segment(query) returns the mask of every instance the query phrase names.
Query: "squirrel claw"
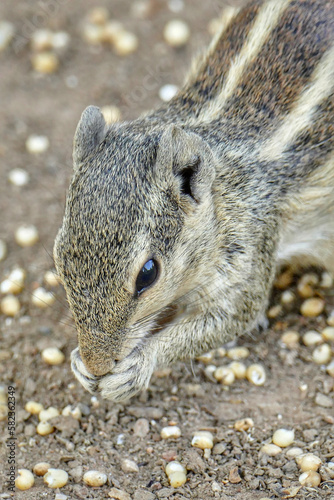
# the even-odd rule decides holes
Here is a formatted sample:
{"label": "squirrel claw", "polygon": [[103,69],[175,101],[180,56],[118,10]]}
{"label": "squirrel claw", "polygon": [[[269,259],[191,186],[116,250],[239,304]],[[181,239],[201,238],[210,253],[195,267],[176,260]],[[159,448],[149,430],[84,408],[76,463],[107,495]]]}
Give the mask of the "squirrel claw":
{"label": "squirrel claw", "polygon": [[98,377],[96,377],[89,372],[85,366],[82,360],[79,352],[79,348],[77,348],[72,351],[71,356],[71,367],[74,374],[78,380],[84,387],[87,391],[93,394],[97,391]]}

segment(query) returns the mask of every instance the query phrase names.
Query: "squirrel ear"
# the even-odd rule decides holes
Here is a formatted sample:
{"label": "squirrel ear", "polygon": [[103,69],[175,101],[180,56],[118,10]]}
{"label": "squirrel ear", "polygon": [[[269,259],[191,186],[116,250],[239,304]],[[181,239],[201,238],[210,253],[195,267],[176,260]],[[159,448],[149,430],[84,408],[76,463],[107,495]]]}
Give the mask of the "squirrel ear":
{"label": "squirrel ear", "polygon": [[105,135],[106,123],[104,118],[99,108],[94,106],[88,106],[83,112],[75,133],[73,147],[73,156],[74,168],[81,164],[97,147],[102,141]]}
{"label": "squirrel ear", "polygon": [[161,169],[161,173],[169,171],[177,182],[177,188],[180,195],[191,197],[196,203],[200,203],[211,190],[212,184],[215,177],[215,161],[214,156],[210,147],[200,136],[192,132],[187,132],[181,128],[171,124],[162,135],[158,147],[156,164],[157,169]]}

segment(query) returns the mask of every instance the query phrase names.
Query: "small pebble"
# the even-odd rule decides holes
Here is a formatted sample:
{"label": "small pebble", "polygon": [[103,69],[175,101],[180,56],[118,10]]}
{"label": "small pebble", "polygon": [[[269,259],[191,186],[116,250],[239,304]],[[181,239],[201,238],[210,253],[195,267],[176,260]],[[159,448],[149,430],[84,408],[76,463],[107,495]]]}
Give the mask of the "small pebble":
{"label": "small pebble", "polygon": [[29,136],[26,142],[26,148],[29,153],[34,154],[38,154],[46,152],[49,147],[49,140],[46,136],[36,135],[33,135]]}
{"label": "small pebble", "polygon": [[137,464],[132,460],[128,459],[124,459],[121,463],[121,469],[126,473],[137,473],[139,472],[139,468]]}
{"label": "small pebble", "polygon": [[281,337],[281,341],[287,348],[292,349],[296,348],[298,346],[299,342],[299,337],[300,337],[298,332],[291,330],[289,330],[284,333]]}
{"label": "small pebble", "polygon": [[31,300],[34,305],[42,309],[44,309],[52,305],[55,301],[55,297],[53,293],[48,291],[44,288],[43,287],[39,287],[33,291],[32,294]]}
{"label": "small pebble", "polygon": [[312,298],[310,298],[304,301],[301,306],[300,310],[301,314],[305,317],[314,317],[318,316],[323,312],[325,307],[325,303],[323,299],[316,297]]}
{"label": "small pebble", "polygon": [[31,471],[26,469],[18,469],[18,473],[19,475],[15,480],[15,486],[20,490],[27,490],[31,488],[34,484],[34,477]]}
{"label": "small pebble", "polygon": [[233,372],[236,379],[244,379],[246,376],[247,368],[245,364],[239,361],[233,361],[233,362],[228,365],[228,366],[232,371]]}
{"label": "small pebble", "polygon": [[23,169],[17,168],[11,170],[8,175],[8,180],[14,185],[20,187],[25,186],[29,181],[29,175],[27,171]]}
{"label": "small pebble", "polygon": [[164,28],[163,35],[165,40],[170,46],[175,47],[180,47],[186,44],[190,37],[190,30],[188,26],[185,22],[181,20],[176,19],[170,21],[166,24]]}
{"label": "small pebble", "polygon": [[300,469],[304,472],[312,470],[313,471],[317,471],[321,465],[322,463],[321,459],[317,456],[311,453],[307,453],[296,457],[296,462]]}
{"label": "small pebble", "polygon": [[330,362],[331,358],[331,349],[329,345],[325,343],[315,348],[312,354],[312,358],[315,363],[320,364],[326,364]]}
{"label": "small pebble", "polygon": [[44,282],[48,285],[52,287],[55,287],[59,285],[60,283],[60,279],[56,272],[57,271],[49,270],[44,275]]}
{"label": "small pebble", "polygon": [[0,52],[4,50],[8,47],[12,40],[14,36],[15,30],[14,25],[7,21],[4,20],[0,21]]}
{"label": "small pebble", "polygon": [[121,114],[120,109],[115,106],[110,106],[112,105],[108,106],[105,106],[101,108],[101,113],[102,113],[107,124],[111,124],[117,122],[121,120]]}
{"label": "small pebble", "polygon": [[135,423],[133,427],[134,436],[140,437],[140,438],[144,437],[148,434],[150,429],[148,420],[144,418],[139,418]]}
{"label": "small pebble", "polygon": [[245,347],[236,347],[229,349],[227,352],[227,356],[231,359],[237,361],[247,358],[250,354],[249,349]]}
{"label": "small pebble", "polygon": [[0,240],[0,262],[2,261],[6,258],[7,254],[7,245],[5,241],[1,239]]}
{"label": "small pebble", "polygon": [[33,401],[28,401],[25,406],[25,410],[30,413],[36,415],[37,415],[44,409],[43,405],[37,402]]}
{"label": "small pebble", "polygon": [[323,342],[323,338],[320,333],[317,332],[313,330],[310,330],[303,335],[303,343],[307,346],[314,346]]}
{"label": "small pebble", "polygon": [[263,386],[266,381],[266,375],[265,370],[263,366],[259,364],[252,364],[247,368],[246,375],[248,381],[257,386]]}
{"label": "small pebble", "polygon": [[33,55],[31,60],[33,69],[39,73],[44,74],[51,74],[57,71],[59,64],[59,60],[56,54],[52,52],[41,52]]}
{"label": "small pebble", "polygon": [[202,450],[207,449],[212,449],[213,447],[213,434],[207,431],[198,431],[194,436],[191,443],[192,446],[202,449]]}
{"label": "small pebble", "polygon": [[234,373],[231,368],[230,368],[226,366],[222,366],[217,368],[213,374],[214,378],[219,382],[224,385],[228,385],[226,386],[232,385],[235,380],[235,376]]}
{"label": "small pebble", "polygon": [[49,422],[45,421],[40,421],[42,422],[39,422],[36,428],[36,431],[38,434],[43,436],[51,434],[54,430],[54,428]]}
{"label": "small pebble", "polygon": [[32,246],[37,243],[38,239],[39,241],[39,236],[37,228],[33,225],[23,225],[18,228],[15,233],[15,239],[18,245],[19,245],[24,248],[24,247],[28,247]]}
{"label": "small pebble", "polygon": [[133,33],[124,30],[119,32],[119,34],[115,37],[114,44],[114,49],[116,53],[120,56],[126,56],[131,54],[135,52],[138,48],[139,43],[137,36]]}
{"label": "small pebble", "polygon": [[176,85],[170,84],[166,84],[159,89],[159,96],[162,101],[167,102],[171,100],[177,93],[179,89]]}
{"label": "small pebble", "polygon": [[297,447],[293,447],[286,451],[286,456],[290,458],[295,458],[303,454],[304,452],[302,448]]}
{"label": "small pebble", "polygon": [[332,408],[334,403],[332,398],[323,394],[319,392],[316,394],[315,401],[316,405],[326,408]]}
{"label": "small pebble", "polygon": [[318,487],[321,481],[321,477],[320,474],[312,470],[310,471],[305,472],[299,476],[299,481],[302,486],[309,487]]}
{"label": "small pebble", "polygon": [[48,409],[40,411],[39,416],[39,421],[42,422],[46,422],[50,419],[54,417],[59,416],[59,412],[56,408],[52,407],[49,407]]}
{"label": "small pebble", "polygon": [[65,355],[56,347],[50,347],[44,349],[41,354],[43,361],[50,365],[59,365],[63,363],[65,359]]}
{"label": "small pebble", "polygon": [[260,452],[272,457],[276,456],[277,455],[282,452],[282,448],[281,447],[274,444],[265,444],[260,450]]}
{"label": "small pebble", "polygon": [[19,301],[18,298],[13,295],[7,295],[1,300],[0,304],[0,308],[1,312],[7,316],[12,317],[14,317],[20,310],[21,306]]}
{"label": "small pebble", "polygon": [[49,487],[54,489],[56,488],[60,488],[66,485],[68,481],[68,476],[67,472],[61,469],[56,469],[50,468],[46,474],[44,476],[44,481]]}
{"label": "small pebble", "polygon": [[49,463],[45,462],[39,462],[41,463],[37,463],[33,468],[33,472],[38,476],[44,476],[48,471],[51,467],[51,466]]}
{"label": "small pebble", "polygon": [[326,327],[321,333],[322,336],[325,341],[334,342],[334,327]]}
{"label": "small pebble", "polygon": [[103,486],[107,481],[107,475],[104,473],[98,471],[93,470],[86,472],[83,476],[83,482],[89,486],[96,487]]}
{"label": "small pebble", "polygon": [[284,448],[289,446],[293,443],[294,439],[294,432],[293,430],[283,429],[277,429],[273,435],[272,440],[274,444],[280,447]]}
{"label": "small pebble", "polygon": [[177,426],[169,426],[162,428],[162,429],[160,433],[162,439],[171,439],[169,438],[175,439],[179,438],[181,435],[181,429]]}
{"label": "small pebble", "polygon": [[108,493],[108,497],[112,498],[114,500],[131,500],[131,496],[126,492],[117,488],[111,488]]}

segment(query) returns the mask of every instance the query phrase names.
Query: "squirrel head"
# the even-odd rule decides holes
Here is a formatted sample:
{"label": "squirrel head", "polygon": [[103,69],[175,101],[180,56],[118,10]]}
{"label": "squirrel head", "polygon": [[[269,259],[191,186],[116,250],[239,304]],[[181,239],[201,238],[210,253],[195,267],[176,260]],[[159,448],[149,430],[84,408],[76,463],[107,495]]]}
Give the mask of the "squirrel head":
{"label": "squirrel head", "polygon": [[79,350],[83,362],[90,373],[100,376],[110,372],[116,362],[125,356],[148,335],[153,335],[157,328],[155,314],[167,307],[194,286],[194,280],[201,278],[210,260],[210,249],[215,229],[212,191],[216,168],[214,156],[208,144],[196,134],[173,125],[154,127],[143,120],[106,126],[103,116],[98,108],[90,106],[83,113],[74,137],[74,173],[68,193],[64,219],[55,242],[54,255],[57,270],[63,282],[78,331]]}

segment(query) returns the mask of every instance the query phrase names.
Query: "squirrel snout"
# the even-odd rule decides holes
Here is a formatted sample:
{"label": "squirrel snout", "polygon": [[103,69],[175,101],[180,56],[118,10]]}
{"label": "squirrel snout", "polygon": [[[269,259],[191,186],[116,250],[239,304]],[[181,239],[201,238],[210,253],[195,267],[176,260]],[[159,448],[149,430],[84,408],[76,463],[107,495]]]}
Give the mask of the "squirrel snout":
{"label": "squirrel snout", "polygon": [[107,347],[103,348],[102,346],[96,346],[89,345],[88,347],[80,345],[80,340],[79,343],[79,350],[81,359],[87,370],[93,375],[97,377],[106,375],[112,371],[116,363],[114,359],[112,354]]}

